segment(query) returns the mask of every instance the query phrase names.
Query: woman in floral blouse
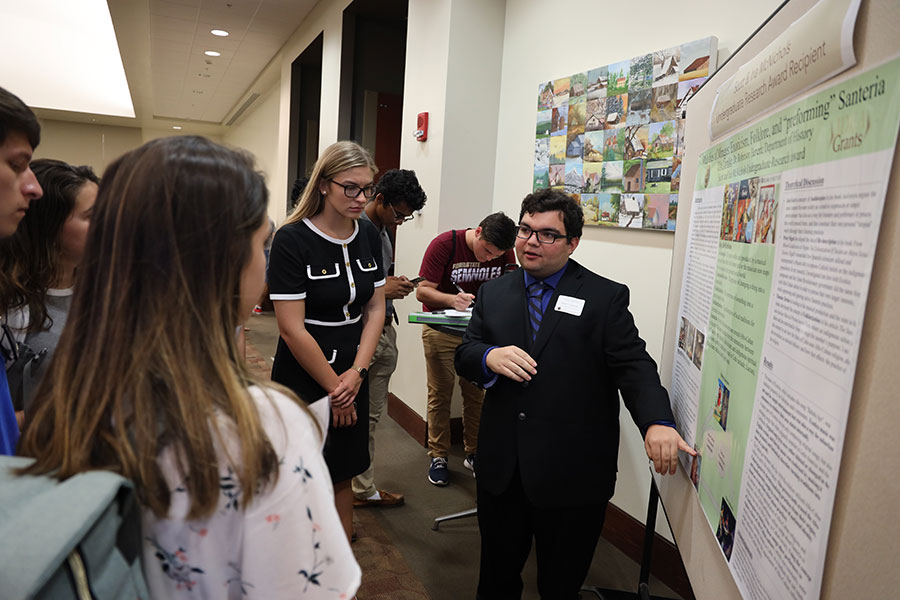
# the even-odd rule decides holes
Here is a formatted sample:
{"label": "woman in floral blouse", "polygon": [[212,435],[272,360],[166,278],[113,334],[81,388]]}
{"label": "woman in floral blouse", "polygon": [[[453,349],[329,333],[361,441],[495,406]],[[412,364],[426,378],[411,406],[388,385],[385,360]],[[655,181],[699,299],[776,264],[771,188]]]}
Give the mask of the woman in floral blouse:
{"label": "woman in floral blouse", "polygon": [[143,569],[153,598],[351,598],[359,586],[360,572],[336,514],[329,474],[321,454],[322,432],[306,408],[287,389],[255,381],[240,357],[234,335],[235,327],[247,318],[263,286],[265,265],[264,246],[268,232],[266,186],[248,157],[196,136],[155,140],[117,159],[107,170],[99,194],[68,321],[53,360],[37,392],[34,417],[23,434],[20,453],[37,458],[28,473],[53,473],[61,479],[92,469],[110,469],[133,480],[143,506]]}

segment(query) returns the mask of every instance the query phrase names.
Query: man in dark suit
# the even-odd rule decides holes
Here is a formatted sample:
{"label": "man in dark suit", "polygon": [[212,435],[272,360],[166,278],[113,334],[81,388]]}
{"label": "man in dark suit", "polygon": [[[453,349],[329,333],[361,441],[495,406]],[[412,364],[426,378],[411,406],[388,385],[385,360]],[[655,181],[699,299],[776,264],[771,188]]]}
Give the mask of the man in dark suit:
{"label": "man in dark suit", "polygon": [[619,392],[645,438],[645,447],[658,473],[675,473],[678,450],[695,453],[676,432],[667,394],[661,385],[654,360],[648,355],[628,309],[629,295],[627,287],[597,275],[569,258],[579,244],[584,216],[578,203],[559,191],[543,190],[527,196],[522,204],[515,248],[522,269],[482,285],[467,332],[455,355],[458,374],[488,389],[483,406],[476,471],[479,526],[482,540],[478,600],[521,598],[521,571],[535,539],[538,565],[538,586],[542,599],[575,600],[587,573],[615,485],[619,436]]}

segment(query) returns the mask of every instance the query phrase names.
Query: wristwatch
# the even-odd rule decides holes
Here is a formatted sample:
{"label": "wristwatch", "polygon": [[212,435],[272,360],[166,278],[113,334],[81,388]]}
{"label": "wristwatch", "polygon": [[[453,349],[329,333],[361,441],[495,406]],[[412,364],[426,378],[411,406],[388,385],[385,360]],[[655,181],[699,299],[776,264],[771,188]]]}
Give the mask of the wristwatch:
{"label": "wristwatch", "polygon": [[366,368],[357,366],[354,365],[352,368],[357,371],[361,379],[363,380],[367,377],[368,373],[368,371]]}

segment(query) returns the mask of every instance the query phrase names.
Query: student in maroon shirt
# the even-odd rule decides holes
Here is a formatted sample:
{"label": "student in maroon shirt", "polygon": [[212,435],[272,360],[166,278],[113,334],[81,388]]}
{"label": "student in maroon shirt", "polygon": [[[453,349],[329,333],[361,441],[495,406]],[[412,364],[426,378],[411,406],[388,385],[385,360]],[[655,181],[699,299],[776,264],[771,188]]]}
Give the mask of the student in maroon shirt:
{"label": "student in maroon shirt", "polygon": [[[512,248],[515,242],[516,224],[500,211],[486,217],[476,229],[452,230],[438,235],[429,245],[424,255],[419,274],[426,279],[417,286],[416,297],[427,311],[446,309],[466,310],[473,302],[478,289],[482,283],[501,276],[509,266],[515,266],[515,256]],[[433,485],[446,486],[449,480],[447,461],[450,444],[450,407],[454,382],[457,378],[453,362],[456,348],[461,343],[461,335],[429,324],[423,328],[423,343],[426,361],[428,444],[431,461],[428,478]],[[463,423],[465,458],[464,465],[468,468],[474,470],[479,422],[484,392],[466,380],[458,378],[463,400]]]}

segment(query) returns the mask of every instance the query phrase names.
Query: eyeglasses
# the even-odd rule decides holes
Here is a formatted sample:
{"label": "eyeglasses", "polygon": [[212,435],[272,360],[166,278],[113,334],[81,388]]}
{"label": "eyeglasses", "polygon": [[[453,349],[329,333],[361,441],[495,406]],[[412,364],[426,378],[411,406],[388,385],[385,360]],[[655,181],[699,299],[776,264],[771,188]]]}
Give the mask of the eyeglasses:
{"label": "eyeglasses", "polygon": [[517,230],[517,237],[526,241],[530,239],[533,233],[535,234],[539,243],[546,244],[553,244],[559,239],[564,238],[568,238],[569,236],[559,234],[551,231],[543,230],[536,231],[525,225],[519,224]]}
{"label": "eyeglasses", "polygon": [[366,199],[372,199],[376,194],[376,188],[374,184],[371,184],[365,187],[361,187],[355,184],[341,184],[333,179],[329,179],[330,182],[343,188],[345,196],[352,199],[357,198],[361,191]]}
{"label": "eyeglasses", "polygon": [[392,212],[394,220],[398,224],[410,221],[415,218],[415,214],[406,215],[398,214],[391,204],[388,205]]}

